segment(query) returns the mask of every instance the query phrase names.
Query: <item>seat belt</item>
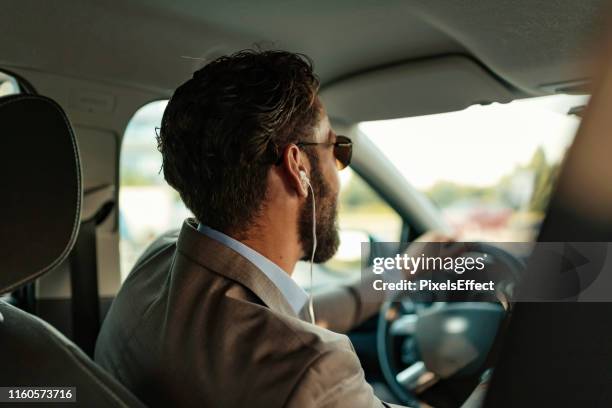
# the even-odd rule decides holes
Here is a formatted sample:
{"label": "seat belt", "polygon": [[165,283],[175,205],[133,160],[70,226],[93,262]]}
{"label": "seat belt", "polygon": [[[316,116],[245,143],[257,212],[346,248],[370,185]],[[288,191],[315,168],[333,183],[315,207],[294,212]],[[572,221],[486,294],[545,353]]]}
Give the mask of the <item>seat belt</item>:
{"label": "seat belt", "polygon": [[78,236],[70,258],[71,297],[73,341],[88,355],[93,358],[96,341],[100,327],[100,303],[98,285],[96,229],[109,215],[114,207],[114,201],[107,201],[91,218],[82,221]]}

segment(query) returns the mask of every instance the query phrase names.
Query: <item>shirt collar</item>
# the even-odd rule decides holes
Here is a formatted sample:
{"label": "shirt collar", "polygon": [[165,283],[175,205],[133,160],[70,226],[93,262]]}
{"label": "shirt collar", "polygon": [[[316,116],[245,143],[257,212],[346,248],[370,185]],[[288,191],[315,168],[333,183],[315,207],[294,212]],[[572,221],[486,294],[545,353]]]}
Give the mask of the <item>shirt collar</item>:
{"label": "shirt collar", "polygon": [[213,239],[237,252],[253,264],[270,279],[283,295],[295,313],[298,315],[308,301],[309,295],[283,270],[277,265],[261,254],[244,244],[236,240],[221,232],[199,223],[197,231]]}

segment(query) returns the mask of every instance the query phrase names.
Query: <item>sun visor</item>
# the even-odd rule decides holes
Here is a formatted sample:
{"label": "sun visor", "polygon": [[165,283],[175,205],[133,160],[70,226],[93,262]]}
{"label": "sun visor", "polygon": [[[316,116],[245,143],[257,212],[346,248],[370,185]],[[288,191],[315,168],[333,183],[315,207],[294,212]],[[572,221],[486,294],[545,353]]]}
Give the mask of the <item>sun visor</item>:
{"label": "sun visor", "polygon": [[502,83],[481,66],[469,58],[458,55],[418,60],[353,76],[332,83],[322,89],[321,96],[330,117],[348,124],[366,121],[391,119],[461,110],[471,105],[495,102],[507,102],[522,96],[519,92],[513,90]]}
{"label": "sun visor", "polygon": [[0,98],[0,149],[2,156],[0,164],[2,204],[0,214],[0,293],[8,292],[38,277],[64,260],[72,248],[77,235],[80,219],[82,195],[79,155],[75,137],[65,113],[56,103],[45,97],[30,95],[14,95]]}

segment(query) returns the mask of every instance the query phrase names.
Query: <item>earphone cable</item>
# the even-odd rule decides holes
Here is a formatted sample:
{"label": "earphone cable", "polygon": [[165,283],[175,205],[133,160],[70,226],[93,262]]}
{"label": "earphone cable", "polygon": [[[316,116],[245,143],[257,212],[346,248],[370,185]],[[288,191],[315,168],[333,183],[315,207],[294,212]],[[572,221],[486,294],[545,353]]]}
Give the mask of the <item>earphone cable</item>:
{"label": "earphone cable", "polygon": [[312,198],[312,241],[313,239],[312,251],[310,261],[310,278],[309,301],[309,312],[312,324],[315,324],[315,320],[313,300],[313,267],[314,259],[317,247],[316,222],[316,207],[314,193],[313,189],[309,181],[308,186],[310,190]]}

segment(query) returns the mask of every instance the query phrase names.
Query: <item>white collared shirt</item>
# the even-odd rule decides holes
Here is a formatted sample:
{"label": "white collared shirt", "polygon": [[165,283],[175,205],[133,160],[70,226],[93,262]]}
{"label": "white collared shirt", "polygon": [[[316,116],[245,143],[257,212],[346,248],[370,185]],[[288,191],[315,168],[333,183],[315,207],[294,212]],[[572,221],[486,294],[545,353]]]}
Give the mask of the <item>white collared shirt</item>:
{"label": "white collared shirt", "polygon": [[199,223],[198,228],[199,232],[217,241],[231,249],[237,252],[252,263],[268,277],[279,290],[292,308],[295,313],[299,314],[308,301],[309,295],[283,270],[277,265],[261,254],[244,244],[234,239],[223,233]]}

